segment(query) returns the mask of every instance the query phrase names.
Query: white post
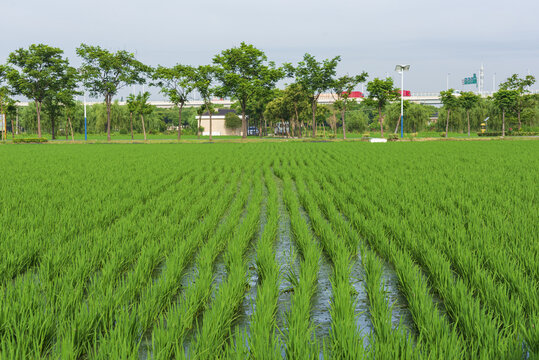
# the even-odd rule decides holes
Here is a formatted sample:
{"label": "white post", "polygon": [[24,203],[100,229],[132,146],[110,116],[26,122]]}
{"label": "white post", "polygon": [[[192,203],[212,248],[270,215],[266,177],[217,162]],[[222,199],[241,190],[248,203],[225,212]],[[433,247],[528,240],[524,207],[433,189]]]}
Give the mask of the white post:
{"label": "white post", "polygon": [[404,79],[404,69],[405,68],[401,69],[401,139],[403,136],[403,106],[404,88],[404,83],[403,85]]}

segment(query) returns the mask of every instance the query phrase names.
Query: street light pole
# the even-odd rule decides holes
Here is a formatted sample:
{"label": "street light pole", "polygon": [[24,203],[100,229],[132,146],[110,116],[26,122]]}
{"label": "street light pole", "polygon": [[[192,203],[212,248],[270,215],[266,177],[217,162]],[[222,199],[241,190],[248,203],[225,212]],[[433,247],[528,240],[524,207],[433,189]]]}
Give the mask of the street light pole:
{"label": "street light pole", "polygon": [[404,80],[404,71],[408,71],[410,67],[410,65],[396,65],[395,70],[401,74],[401,110],[400,114],[401,126],[401,138],[403,138],[403,106],[404,86],[403,84]]}

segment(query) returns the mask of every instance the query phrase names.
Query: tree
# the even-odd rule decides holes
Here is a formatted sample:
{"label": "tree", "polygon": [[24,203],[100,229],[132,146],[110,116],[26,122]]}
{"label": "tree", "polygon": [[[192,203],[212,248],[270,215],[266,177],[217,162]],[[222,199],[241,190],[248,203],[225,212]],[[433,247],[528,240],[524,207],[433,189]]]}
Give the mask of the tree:
{"label": "tree", "polygon": [[[211,101],[211,97],[215,90],[211,86],[213,81],[215,70],[211,65],[200,65],[196,70],[194,76],[194,87],[200,95],[203,100],[204,104],[204,108],[208,111],[209,115],[209,122],[210,126],[209,135],[209,140],[212,141],[212,115],[213,109]],[[199,127],[197,131],[198,138],[200,138],[200,124],[202,113],[199,113]]]}
{"label": "tree", "polygon": [[[51,92],[43,101],[44,109],[47,113],[51,124],[51,129],[52,139],[55,139],[55,128],[56,120],[61,114],[62,110],[66,110],[66,106],[74,106],[74,97],[81,94],[81,92],[77,90],[79,78],[78,72],[74,67],[66,66],[62,74],[60,74],[61,85],[55,92]],[[65,131],[67,135],[67,126]]]}
{"label": "tree", "polygon": [[137,100],[135,95],[134,94],[130,94],[126,99],[126,103],[128,110],[130,114],[130,129],[132,142],[134,140],[133,127],[133,113],[136,113],[137,109]]}
{"label": "tree", "polygon": [[215,77],[222,84],[216,88],[216,94],[224,97],[228,96],[237,100],[241,108],[242,116],[242,138],[246,138],[247,134],[246,109],[249,100],[260,90],[271,90],[284,75],[283,70],[275,67],[274,62],[267,62],[267,58],[263,51],[256,48],[252,45],[242,42],[239,47],[224,50],[213,58],[213,61],[216,66],[215,71]]}
{"label": "tree", "polygon": [[459,98],[458,99],[458,104],[464,109],[465,109],[467,117],[467,122],[468,136],[470,136],[470,113],[471,109],[475,107],[479,102],[480,98],[480,95],[475,94],[472,92],[462,92]]}
{"label": "tree", "polygon": [[505,135],[505,116],[506,112],[513,110],[515,107],[519,94],[517,90],[501,89],[493,95],[495,105],[502,113],[502,137],[506,136]]}
{"label": "tree", "polygon": [[396,88],[394,88],[393,79],[388,77],[389,78],[383,79],[376,78],[367,83],[367,90],[369,94],[365,104],[376,107],[378,111],[381,134],[382,138],[384,136],[383,131],[383,118],[382,113],[385,108],[390,102],[398,99],[399,94]]}
{"label": "tree", "polygon": [[145,142],[147,140],[145,124],[144,119],[144,115],[148,115],[153,112],[154,108],[148,101],[151,93],[147,92],[137,94],[135,99],[136,109],[141,119],[142,128]]}
{"label": "tree", "polygon": [[346,132],[345,117],[349,100],[349,97],[354,88],[360,83],[365,82],[368,76],[368,75],[365,71],[359,75],[353,76],[346,75],[339,78],[334,82],[333,86],[333,90],[337,96],[337,100],[334,104],[337,109],[341,111],[341,117],[343,132],[343,138],[346,139]]}
{"label": "tree", "polygon": [[522,126],[521,117],[521,113],[524,106],[523,95],[530,91],[527,89],[535,83],[535,77],[531,75],[528,75],[524,78],[519,78],[517,74],[513,74],[512,76],[507,79],[504,83],[500,84],[500,89],[510,90],[514,90],[517,92],[517,96],[515,104],[515,108],[517,112],[517,116],[519,124],[519,132]]}
{"label": "tree", "polygon": [[242,125],[242,121],[240,117],[233,112],[227,112],[225,116],[225,127],[229,129],[235,129],[233,130],[240,128]]}
{"label": "tree", "polygon": [[294,122],[293,120],[292,132],[294,133],[297,126],[298,130],[298,135],[301,139],[302,135],[303,122],[300,118],[300,114],[308,108],[309,104],[309,94],[305,90],[301,84],[297,83],[293,83],[285,88],[283,95],[286,99],[292,106],[294,111],[293,112]]}
{"label": "tree", "polygon": [[296,68],[294,68],[289,64],[285,65],[290,74],[294,74],[298,83],[302,85],[305,90],[309,93],[309,101],[311,106],[312,114],[313,137],[316,137],[316,109],[318,104],[318,100],[322,92],[331,89],[334,83],[334,77],[336,73],[336,68],[341,58],[337,56],[330,60],[326,59],[321,62],[317,61],[314,56],[306,53],[302,61],[299,62]]}
{"label": "tree", "polygon": [[80,69],[83,83],[90,93],[91,97],[104,96],[107,109],[107,141],[111,140],[110,134],[111,112],[112,97],[124,86],[145,82],[144,75],[150,72],[150,68],[135,59],[134,54],[121,50],[113,53],[98,46],[90,46],[82,43],[76,51],[81,58],[83,63]]}
{"label": "tree", "polygon": [[291,136],[290,135],[289,130],[289,125],[286,124],[292,116],[293,110],[290,102],[285,96],[279,96],[270,102],[269,102],[264,113],[265,118],[270,119],[270,123],[278,122],[282,124],[285,129],[287,137]]}
{"label": "tree", "polygon": [[161,92],[168,97],[169,101],[178,107],[179,116],[178,123],[178,140],[181,140],[182,115],[182,110],[185,104],[188,100],[188,95],[193,91],[195,84],[195,70],[193,67],[179,64],[171,68],[167,68],[159,65],[153,74],[153,79],[157,81],[155,84],[161,88]]}
{"label": "tree", "polygon": [[448,137],[449,121],[450,116],[452,111],[458,108],[459,103],[457,98],[454,95],[454,88],[453,90],[452,88],[445,91],[441,91],[440,94],[440,99],[443,105],[447,110],[446,126],[445,130],[445,135],[446,139]]}
{"label": "tree", "polygon": [[21,48],[11,53],[8,57],[8,64],[17,68],[9,68],[6,73],[7,78],[14,93],[22,95],[34,101],[36,107],[38,136],[41,137],[41,113],[43,101],[48,97],[57,92],[62,88],[64,75],[68,67],[68,60],[62,57],[63,52],[61,49],[42,44],[31,44],[28,49]]}

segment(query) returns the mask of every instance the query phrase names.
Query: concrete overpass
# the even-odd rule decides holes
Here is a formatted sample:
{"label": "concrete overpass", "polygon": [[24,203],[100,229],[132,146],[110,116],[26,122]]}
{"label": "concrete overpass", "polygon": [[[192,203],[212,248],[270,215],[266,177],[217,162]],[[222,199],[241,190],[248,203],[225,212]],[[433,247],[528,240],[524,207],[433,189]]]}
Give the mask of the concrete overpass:
{"label": "concrete overpass", "polygon": [[[405,96],[403,100],[420,104],[437,106],[441,106],[442,104],[440,100],[439,93],[412,93],[412,96]],[[336,100],[336,96],[331,93],[325,93],[320,95],[318,103],[323,104],[331,104]],[[155,106],[158,108],[170,108],[175,106],[172,103],[162,100],[156,101],[149,101],[150,104]],[[234,101],[227,99],[216,98],[212,100],[213,104],[226,107],[230,107]],[[202,100],[192,100],[185,104],[185,107],[198,107],[204,104]],[[484,92],[480,95],[484,98],[486,98],[493,95],[493,92]],[[104,103],[101,101],[87,102],[88,105],[100,104]],[[18,102],[18,106],[28,106],[28,102]],[[535,94],[539,94],[539,90],[533,90],[528,93]],[[119,102],[120,105],[125,105],[126,101]],[[359,98],[360,102],[363,99]]]}

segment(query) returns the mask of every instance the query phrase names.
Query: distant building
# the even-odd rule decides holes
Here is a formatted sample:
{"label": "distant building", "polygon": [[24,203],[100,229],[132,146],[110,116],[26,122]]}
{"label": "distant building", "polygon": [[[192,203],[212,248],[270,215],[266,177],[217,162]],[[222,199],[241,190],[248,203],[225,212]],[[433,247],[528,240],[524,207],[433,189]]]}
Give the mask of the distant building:
{"label": "distant building", "polygon": [[[236,129],[229,129],[225,127],[225,118],[226,114],[231,112],[236,113],[234,109],[226,109],[220,108],[215,110],[217,111],[212,114],[212,136],[220,136],[235,135],[240,136],[242,135],[242,131],[241,127]],[[203,131],[203,135],[209,135],[210,129],[210,120],[209,113],[205,112],[201,118],[201,125],[204,129]],[[198,116],[197,121],[198,123]]]}

